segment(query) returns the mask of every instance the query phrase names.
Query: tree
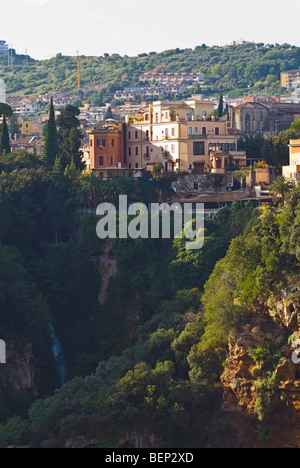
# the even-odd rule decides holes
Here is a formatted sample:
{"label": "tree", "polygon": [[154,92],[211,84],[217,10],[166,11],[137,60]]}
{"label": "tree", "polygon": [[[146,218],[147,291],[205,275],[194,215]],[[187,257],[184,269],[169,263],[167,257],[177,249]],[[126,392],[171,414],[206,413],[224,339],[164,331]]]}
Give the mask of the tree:
{"label": "tree", "polygon": [[247,177],[249,175],[252,169],[252,167],[248,166],[250,167],[242,167],[238,170],[233,173],[233,175],[234,179],[240,181],[241,187],[242,189],[243,187],[243,182],[246,176]]}
{"label": "tree", "polygon": [[13,110],[9,105],[4,103],[0,103],[0,117],[3,116],[5,116],[9,118],[13,115]]}
{"label": "tree", "polygon": [[217,114],[220,119],[223,115],[224,105],[223,99],[223,95],[221,95],[219,99],[219,103],[217,113]]}
{"label": "tree", "polygon": [[0,152],[4,152],[8,155],[11,151],[10,140],[9,136],[9,132],[7,124],[5,114],[3,117],[3,122],[1,127],[0,136]]}
{"label": "tree", "polygon": [[56,159],[58,155],[58,138],[55,117],[53,102],[53,100],[51,97],[50,110],[49,119],[46,126],[45,134],[44,155],[44,159],[46,163],[50,166],[54,166]]}
{"label": "tree", "polygon": [[79,108],[69,105],[60,110],[60,114],[57,120],[58,132],[59,152],[63,169],[72,164],[72,160],[76,167],[81,171],[85,168],[85,164],[82,159],[84,154],[80,151],[82,135],[80,128],[80,122],[78,118],[80,112]]}
{"label": "tree", "polygon": [[279,196],[284,203],[285,201],[287,196],[289,196],[291,192],[294,187],[293,182],[283,176],[281,176],[274,180],[271,184],[269,190],[269,191],[272,196]]}
{"label": "tree", "polygon": [[111,107],[108,107],[104,116],[103,120],[105,121],[109,119],[113,119],[114,117],[112,112]]}

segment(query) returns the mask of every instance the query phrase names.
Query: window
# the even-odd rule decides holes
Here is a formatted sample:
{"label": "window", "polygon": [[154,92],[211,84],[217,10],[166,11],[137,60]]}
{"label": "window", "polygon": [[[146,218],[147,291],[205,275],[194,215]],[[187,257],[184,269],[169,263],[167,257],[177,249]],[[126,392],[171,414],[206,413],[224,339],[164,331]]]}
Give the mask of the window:
{"label": "window", "polygon": [[131,132],[129,130],[128,135],[128,139],[131,139]]}
{"label": "window", "polygon": [[193,131],[192,127],[189,127],[189,136],[192,136]]}
{"label": "window", "polygon": [[105,147],[105,139],[97,139],[97,146],[100,147]]}
{"label": "window", "polygon": [[90,142],[90,146],[93,147],[93,140],[91,138]]}
{"label": "window", "polygon": [[210,152],[220,152],[227,153],[230,151],[236,151],[236,144],[234,143],[209,143],[208,150],[210,155]]}
{"label": "window", "polygon": [[175,130],[174,126],[171,130],[171,135],[174,136],[175,136]]}
{"label": "window", "polygon": [[131,147],[129,147],[128,150],[128,155],[131,156],[132,152]]}
{"label": "window", "polygon": [[171,153],[175,153],[175,144],[172,144],[171,147]]}
{"label": "window", "polygon": [[113,156],[111,156],[110,161],[112,167],[114,163],[113,159]]}
{"label": "window", "polygon": [[128,167],[129,165],[129,169],[131,169],[131,163],[129,163]]}
{"label": "window", "polygon": [[198,135],[198,127],[195,127],[194,130],[195,135]]}
{"label": "window", "polygon": [[111,139],[111,147],[114,147],[114,139]]}
{"label": "window", "polygon": [[194,190],[198,191],[199,185],[198,183],[194,183]]}
{"label": "window", "polygon": [[202,127],[202,135],[206,135],[207,133],[207,128],[206,127]]}
{"label": "window", "polygon": [[205,153],[204,142],[194,142],[193,147],[193,155],[196,156],[205,155]]}
{"label": "window", "polygon": [[103,166],[104,164],[104,157],[103,156],[99,156],[99,166]]}
{"label": "window", "polygon": [[219,127],[215,127],[215,135],[219,135],[220,134],[220,130]]}
{"label": "window", "polygon": [[138,163],[136,163],[135,166],[135,168],[138,168]]}
{"label": "window", "polygon": [[138,137],[138,131],[135,131],[135,139],[139,138]]}
{"label": "window", "polygon": [[135,149],[135,155],[138,155],[139,153],[139,149],[137,146]]}

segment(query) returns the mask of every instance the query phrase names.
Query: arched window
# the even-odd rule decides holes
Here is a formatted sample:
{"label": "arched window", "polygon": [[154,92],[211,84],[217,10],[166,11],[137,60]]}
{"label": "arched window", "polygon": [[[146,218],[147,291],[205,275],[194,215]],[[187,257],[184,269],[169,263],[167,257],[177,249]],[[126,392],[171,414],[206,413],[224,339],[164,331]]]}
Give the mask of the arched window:
{"label": "arched window", "polygon": [[246,133],[250,133],[251,129],[251,118],[249,114],[246,114],[245,119],[245,131]]}

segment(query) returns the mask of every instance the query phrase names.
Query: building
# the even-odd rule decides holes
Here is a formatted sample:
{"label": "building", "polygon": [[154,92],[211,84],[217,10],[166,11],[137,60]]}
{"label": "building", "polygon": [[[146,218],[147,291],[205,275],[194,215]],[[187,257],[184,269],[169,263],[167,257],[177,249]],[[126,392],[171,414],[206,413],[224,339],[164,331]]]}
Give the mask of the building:
{"label": "building", "polygon": [[98,172],[101,177],[104,177],[107,172],[107,170],[127,168],[125,141],[125,124],[121,122],[111,121],[106,121],[105,125],[93,129],[88,132],[89,138],[90,171]]}
{"label": "building", "polygon": [[7,103],[12,107],[16,115],[17,114],[27,114],[34,113],[38,108],[38,107],[35,102],[27,98],[9,98],[8,100],[7,98]]}
{"label": "building", "polygon": [[6,44],[6,41],[0,40],[0,53],[8,53],[8,44]]}
{"label": "building", "polygon": [[12,152],[19,150],[24,150],[29,153],[42,157],[44,153],[44,138],[35,136],[23,136],[21,137],[11,141],[11,148]]}
{"label": "building", "polygon": [[246,153],[237,151],[237,135],[233,132],[229,132],[228,126],[229,122],[225,118],[217,121],[214,114],[215,104],[209,100],[201,100],[196,97],[187,101],[157,101],[150,104],[147,112],[140,119],[140,115],[132,124],[128,121],[126,138],[127,162],[129,168],[136,168],[141,167],[145,169],[152,170],[156,164],[161,164],[165,172],[183,171],[201,173],[208,172],[219,173],[225,171],[225,167],[231,164],[246,165]]}
{"label": "building", "polygon": [[175,85],[179,85],[183,83],[204,83],[205,79],[204,73],[168,73],[156,72],[152,72],[144,73],[139,76],[139,81],[144,82],[156,82],[164,85],[168,85],[172,84]]}
{"label": "building", "polygon": [[290,140],[289,149],[289,162],[290,162],[289,166],[283,166],[282,171],[283,176],[286,177],[291,180],[296,182],[296,181],[300,180],[300,140]]}
{"label": "building", "polygon": [[300,104],[277,102],[266,103],[258,102],[247,102],[231,109],[231,127],[239,130],[245,133],[260,133],[277,135],[281,131],[288,129],[292,123],[300,118]]}
{"label": "building", "polygon": [[127,88],[123,91],[116,91],[114,94],[114,100],[127,100],[146,99],[148,98],[152,100],[156,97],[156,98],[161,95],[164,96],[168,94],[178,95],[183,93],[188,86],[185,84],[170,84],[162,86],[141,87],[143,88],[133,87]]}
{"label": "building", "polygon": [[252,102],[273,103],[276,102],[281,102],[281,97],[279,96],[274,96],[256,95],[249,95],[251,96],[247,96],[243,97],[243,103]]}
{"label": "building", "polygon": [[293,82],[296,80],[300,79],[300,68],[298,69],[296,69],[282,72],[281,75],[281,86],[287,88],[292,88],[293,86]]}
{"label": "building", "polygon": [[31,134],[34,132],[34,126],[33,121],[29,120],[19,120],[18,123],[19,128],[22,135]]}

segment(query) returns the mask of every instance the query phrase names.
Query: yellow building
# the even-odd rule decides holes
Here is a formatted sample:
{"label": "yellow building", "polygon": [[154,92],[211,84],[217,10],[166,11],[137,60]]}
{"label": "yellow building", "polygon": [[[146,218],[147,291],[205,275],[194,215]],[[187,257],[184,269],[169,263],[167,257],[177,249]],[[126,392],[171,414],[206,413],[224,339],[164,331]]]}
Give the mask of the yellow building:
{"label": "yellow building", "polygon": [[28,120],[19,120],[18,123],[20,131],[23,135],[30,134],[32,134],[34,131],[34,125],[32,121]]}
{"label": "yellow building", "polygon": [[[126,138],[127,148],[127,160],[129,167],[136,168],[140,167],[150,170],[158,163],[162,164],[165,172],[181,171],[202,173],[211,171],[216,173],[225,171],[225,167],[231,162],[240,165],[246,164],[246,157],[245,152],[237,152],[237,135],[229,133],[228,128],[229,123],[226,119],[216,120],[214,113],[215,104],[211,100],[191,99],[187,101],[159,101],[149,105],[149,110],[144,115],[142,119],[136,118],[134,122],[127,125],[127,134]],[[213,159],[216,154],[218,159]]]}
{"label": "yellow building", "polygon": [[284,177],[286,177],[291,180],[294,181],[300,180],[300,140],[290,140],[289,149],[289,159],[290,165],[288,166],[284,166],[282,169],[282,173]]}
{"label": "yellow building", "polygon": [[300,79],[300,68],[298,69],[286,71],[281,73],[281,86],[287,88],[292,88],[293,86],[293,82],[296,80]]}

